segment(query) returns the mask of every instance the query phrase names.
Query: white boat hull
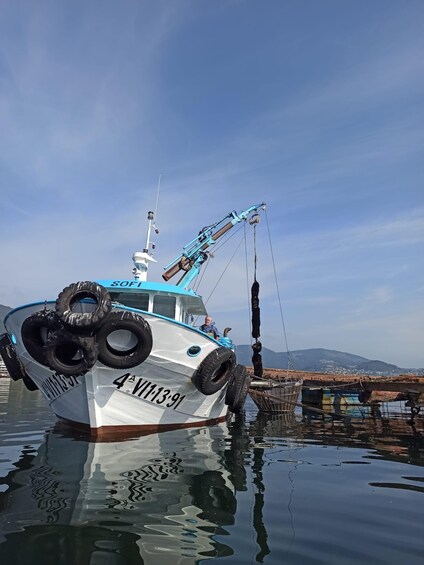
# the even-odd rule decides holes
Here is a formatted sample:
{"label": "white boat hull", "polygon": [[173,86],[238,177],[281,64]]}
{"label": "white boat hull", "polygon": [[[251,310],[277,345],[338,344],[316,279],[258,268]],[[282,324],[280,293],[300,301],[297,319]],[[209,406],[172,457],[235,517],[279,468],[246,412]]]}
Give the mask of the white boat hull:
{"label": "white boat hull", "polygon": [[[150,325],[153,337],[153,348],[147,360],[132,369],[112,369],[98,362],[83,376],[66,376],[55,373],[45,366],[38,363],[29,354],[21,341],[21,327],[24,320],[33,313],[42,310],[44,303],[31,305],[14,310],[6,319],[6,329],[14,338],[16,351],[25,370],[43,394],[58,418],[87,427],[97,434],[113,431],[130,431],[134,429],[149,431],[201,425],[222,420],[226,417],[227,409],[225,402],[226,387],[211,395],[201,394],[192,381],[192,376],[206,356],[219,346],[217,342],[193,328],[152,314],[142,314]],[[195,356],[189,356],[186,351],[194,345],[200,346],[200,352]],[[54,309],[54,303],[48,303],[47,308]]]}

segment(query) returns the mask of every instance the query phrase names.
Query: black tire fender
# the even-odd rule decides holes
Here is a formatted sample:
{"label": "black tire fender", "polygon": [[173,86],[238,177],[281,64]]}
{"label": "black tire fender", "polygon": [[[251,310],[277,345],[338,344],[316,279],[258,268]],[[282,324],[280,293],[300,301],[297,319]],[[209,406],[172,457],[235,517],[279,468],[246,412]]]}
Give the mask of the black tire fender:
{"label": "black tire fender", "polygon": [[94,337],[77,336],[63,327],[52,333],[48,341],[45,346],[45,352],[47,364],[53,371],[66,376],[74,376],[86,374],[96,362],[98,355],[98,351]]}
{"label": "black tire fender", "polygon": [[[89,281],[84,281],[71,284],[63,289],[56,301],[56,314],[62,322],[70,331],[79,332],[91,332],[100,327],[104,322],[110,313],[112,306],[111,298],[107,289],[101,285],[97,283]],[[93,310],[89,312],[79,312],[75,311],[76,305],[85,299],[90,299],[94,301],[95,305]]]}
{"label": "black tire fender", "polygon": [[18,357],[13,343],[10,337],[6,332],[0,336],[0,354],[3,360],[7,370],[11,378],[15,381],[22,379],[25,373],[25,371]]}
{"label": "black tire fender", "polygon": [[234,413],[239,413],[244,406],[251,381],[251,377],[247,373],[246,367],[238,364],[231,373],[226,392],[225,402],[229,407],[230,411]]}
{"label": "black tire fender", "polygon": [[31,391],[34,391],[38,389],[37,385],[33,381],[26,372],[17,354],[13,343],[9,335],[6,333],[0,336],[0,353],[10,377],[15,381],[22,379],[27,389]]}
{"label": "black tire fender", "polygon": [[[125,369],[134,367],[144,362],[147,358],[152,350],[153,342],[152,332],[149,324],[141,315],[133,311],[115,311],[111,312],[107,319],[97,332],[96,336],[99,354],[99,361],[106,366],[117,369]],[[114,332],[122,331],[123,330],[130,333],[133,344],[127,348],[117,349],[109,339]]]}
{"label": "black tire fender", "polygon": [[200,392],[206,395],[210,395],[220,390],[227,382],[234,367],[236,362],[236,358],[234,353],[231,349],[223,347],[219,347],[208,354],[194,373],[192,377],[192,382]]}
{"label": "black tire fender", "polygon": [[36,312],[24,320],[21,329],[21,336],[24,345],[31,357],[40,364],[47,366],[45,347],[51,333],[57,330],[60,326],[60,321],[54,312],[49,310],[45,310]]}

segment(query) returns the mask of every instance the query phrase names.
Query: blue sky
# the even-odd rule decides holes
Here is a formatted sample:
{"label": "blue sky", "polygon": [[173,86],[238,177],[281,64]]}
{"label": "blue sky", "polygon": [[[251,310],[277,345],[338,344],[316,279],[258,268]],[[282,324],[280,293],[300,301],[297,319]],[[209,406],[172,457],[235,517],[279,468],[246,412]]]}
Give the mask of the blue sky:
{"label": "blue sky", "polygon": [[[131,277],[132,253],[144,247],[146,211],[155,206],[157,182],[161,174],[156,257],[158,261],[150,276],[154,279],[201,227],[260,201],[265,201],[290,350],[318,347],[340,350],[409,367],[424,367],[424,188],[424,33],[424,3],[420,0],[317,0],[217,1],[3,0],[0,4],[0,254],[1,260],[0,303],[11,306],[55,297],[64,286],[77,280]],[[207,305],[219,327],[231,326],[236,343],[249,343],[244,251],[236,256]],[[277,351],[285,350],[265,218],[258,233],[263,345]],[[207,297],[237,245],[238,233],[210,263],[201,293]]]}

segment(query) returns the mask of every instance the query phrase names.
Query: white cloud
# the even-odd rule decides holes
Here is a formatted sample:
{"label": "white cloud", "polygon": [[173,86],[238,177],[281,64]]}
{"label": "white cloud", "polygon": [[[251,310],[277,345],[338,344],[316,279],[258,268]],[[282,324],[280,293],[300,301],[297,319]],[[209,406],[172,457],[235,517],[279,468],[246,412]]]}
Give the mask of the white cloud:
{"label": "white cloud", "polygon": [[[63,286],[75,280],[131,275],[131,254],[144,246],[146,212],[154,206],[157,177],[163,175],[157,222],[161,232],[156,239],[158,265],[151,270],[151,278],[160,278],[162,266],[172,260],[202,227],[232,211],[266,199],[279,285],[292,348],[323,346],[386,359],[391,354],[417,359],[422,348],[413,332],[419,330],[422,298],[424,226],[424,193],[422,189],[423,41],[415,11],[392,8],[358,27],[347,27],[343,38],[336,27],[338,15],[320,22],[327,33],[318,47],[334,57],[317,61],[315,38],[299,34],[296,53],[287,34],[296,9],[283,8],[288,27],[282,32],[262,35],[260,25],[254,42],[231,27],[240,6],[232,2],[200,7],[198,3],[129,3],[123,7],[106,2],[100,14],[96,4],[76,3],[70,21],[61,3],[49,2],[36,7],[27,2],[23,13],[9,2],[0,21],[0,115],[1,123],[0,150],[0,257],[4,266],[0,283],[0,302],[9,305],[56,296]],[[246,343],[249,339],[244,253],[241,248],[210,302],[210,309]],[[258,230],[260,283],[265,335],[269,347],[281,350],[279,310],[264,218]],[[203,292],[206,297],[220,275],[236,243],[236,238],[211,261]],[[218,60],[214,43],[219,24],[232,48],[227,60]],[[252,277],[252,248],[248,247],[249,283]],[[398,344],[400,325],[408,324]],[[269,18],[258,9],[248,13]],[[210,33],[210,17],[217,24]]]}

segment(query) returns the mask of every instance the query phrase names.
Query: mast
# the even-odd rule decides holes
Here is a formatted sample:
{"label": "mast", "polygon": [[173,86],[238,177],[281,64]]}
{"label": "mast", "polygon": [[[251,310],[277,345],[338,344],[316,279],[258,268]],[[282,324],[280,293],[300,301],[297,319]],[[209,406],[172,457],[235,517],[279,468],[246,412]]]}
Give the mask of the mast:
{"label": "mast", "polygon": [[150,262],[158,262],[153,258],[153,254],[149,252],[150,248],[155,249],[155,244],[150,241],[151,233],[153,228],[156,234],[160,233],[155,224],[155,219],[157,211],[161,179],[161,175],[159,175],[156,198],[155,211],[149,211],[147,217],[148,223],[145,247],[142,252],[135,252],[132,258],[134,263],[133,274],[135,280],[146,281],[147,279],[147,272]]}
{"label": "mast", "polygon": [[261,203],[250,207],[238,214],[234,211],[231,212],[221,220],[209,226],[204,227],[199,233],[198,236],[183,248],[183,252],[165,267],[166,271],[162,276],[165,281],[169,280],[180,271],[185,272],[176,285],[186,289],[194,278],[198,275],[201,266],[206,260],[208,256],[207,249],[239,222],[245,220],[251,215],[257,212],[260,208],[265,209],[266,203]]}
{"label": "mast", "polygon": [[147,279],[147,271],[149,266],[149,262],[156,262],[151,253],[149,253],[149,249],[151,245],[150,239],[152,227],[153,227],[157,233],[157,228],[155,227],[154,220],[155,215],[153,211],[149,211],[147,216],[148,224],[147,230],[146,243],[144,248],[142,252],[135,252],[132,258],[134,263],[133,274],[135,280],[146,281]]}

